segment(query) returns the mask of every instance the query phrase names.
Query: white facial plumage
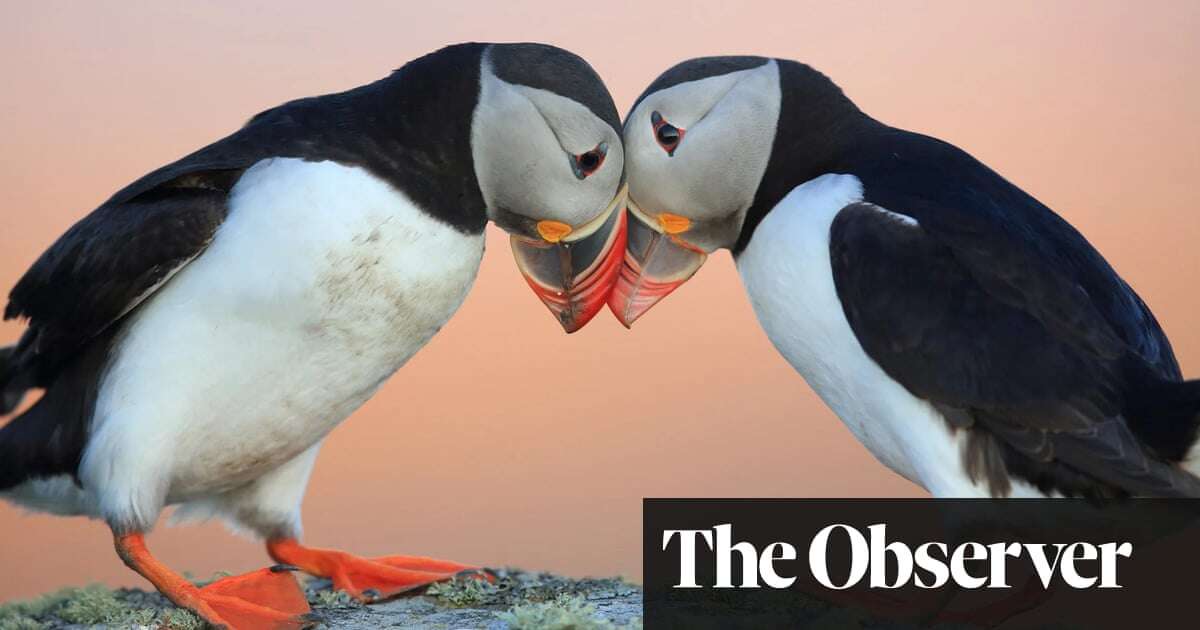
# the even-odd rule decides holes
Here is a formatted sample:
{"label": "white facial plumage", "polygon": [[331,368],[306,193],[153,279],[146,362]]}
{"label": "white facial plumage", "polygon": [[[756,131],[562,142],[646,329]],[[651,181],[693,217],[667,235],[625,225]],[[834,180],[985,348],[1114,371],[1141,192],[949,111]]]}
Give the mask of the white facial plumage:
{"label": "white facial plumage", "polygon": [[[627,173],[631,199],[647,214],[669,213],[691,219],[696,227],[686,237],[687,241],[708,251],[732,245],[769,162],[779,114],[781,98],[777,63],[772,59],[760,66],[678,84],[647,95],[625,120],[624,138],[629,167]],[[674,152],[668,152],[655,136],[654,113],[668,123],[684,132]]]}
{"label": "white facial plumage", "polygon": [[[576,228],[594,219],[608,207],[621,183],[624,160],[622,143],[615,130],[581,103],[546,90],[510,83],[496,76],[486,60],[483,67],[479,102],[472,124],[471,142],[477,177],[491,219],[507,229],[514,227],[501,214],[513,213],[527,219],[560,221]],[[581,177],[577,171],[576,157],[599,148],[604,152],[603,162],[588,177]]]}

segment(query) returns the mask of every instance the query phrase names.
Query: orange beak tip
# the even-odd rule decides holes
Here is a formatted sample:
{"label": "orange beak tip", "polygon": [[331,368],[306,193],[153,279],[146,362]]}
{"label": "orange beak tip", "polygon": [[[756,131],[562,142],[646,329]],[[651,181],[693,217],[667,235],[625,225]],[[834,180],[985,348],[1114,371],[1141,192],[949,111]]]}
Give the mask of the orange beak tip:
{"label": "orange beak tip", "polygon": [[689,258],[689,268],[684,268],[682,275],[666,280],[657,280],[643,270],[640,265],[632,255],[627,254],[621,271],[608,298],[609,309],[619,322],[627,329],[631,329],[634,323],[661,301],[687,281],[703,262],[705,258],[701,253]]}
{"label": "orange beak tip", "polygon": [[627,330],[631,329],[634,322],[637,318],[635,317],[631,319],[626,317],[623,313],[623,307],[616,291],[614,291],[610,296],[607,302],[608,307],[610,312],[619,323]]}
{"label": "orange beak tip", "polygon": [[569,319],[559,318],[559,322],[567,335],[573,334],[583,329],[590,321],[595,314],[585,317],[580,316],[573,319]]}

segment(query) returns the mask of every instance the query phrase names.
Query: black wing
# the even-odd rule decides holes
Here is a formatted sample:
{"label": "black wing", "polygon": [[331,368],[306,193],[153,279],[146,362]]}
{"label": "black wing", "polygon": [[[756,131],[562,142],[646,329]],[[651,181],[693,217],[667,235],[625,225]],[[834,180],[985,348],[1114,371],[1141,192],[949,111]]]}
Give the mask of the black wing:
{"label": "black wing", "polygon": [[375,110],[395,101],[379,97],[382,81],[347,92],[293,101],[257,115],[235,133],[177,161],[152,172],[123,189],[65,233],[31,267],[12,290],[4,318],[27,318],[29,326],[16,347],[0,350],[0,417],[14,410],[27,389],[42,387],[46,392],[32,407],[0,428],[0,491],[28,479],[63,474],[75,475],[85,447],[99,383],[111,346],[120,333],[120,323],[183,267],[205,251],[227,214],[229,194],[246,169],[267,158],[328,159],[386,171],[388,156],[398,154],[394,146],[383,146],[376,138],[402,142],[396,134],[380,133],[370,125],[381,117]]}
{"label": "black wing", "polygon": [[332,142],[343,136],[332,132],[348,121],[346,93],[293,101],[258,115],[237,132],[133,182],[71,228],[40,257],[12,289],[4,318],[27,318],[28,328],[15,347],[0,350],[0,417],[14,410],[27,389],[42,387],[46,392],[32,407],[0,428],[0,491],[30,478],[76,473],[86,442],[100,378],[122,321],[188,263],[204,253],[228,212],[228,195],[245,170],[261,160],[277,156],[310,159],[315,155],[355,163],[373,155],[368,140],[359,138],[357,143]]}
{"label": "black wing", "polygon": [[181,173],[105,203],[68,230],[31,267],[12,290],[4,318],[27,317],[29,326],[16,347],[0,352],[0,416],[14,410],[27,390],[38,386],[47,390],[35,405],[0,429],[0,489],[11,487],[31,477],[75,474],[85,447],[98,386],[119,322],[208,246],[227,213],[227,193],[241,170],[185,170]]}
{"label": "black wing", "polygon": [[332,161],[362,167],[407,193],[437,218],[463,232],[480,233],[487,220],[471,160],[469,126],[455,123],[471,120],[479,90],[479,62],[485,45],[462,43],[412,61],[385,79],[343,92],[292,101],[257,115],[237,132],[130,184],[64,234],[30,269],[11,292],[4,318],[27,317],[30,326],[15,348],[0,348],[0,417],[12,411],[27,388],[46,387],[45,395],[26,412],[0,428],[0,491],[30,477],[75,473],[85,441],[99,378],[120,322],[190,261],[203,253],[228,212],[228,195],[245,170],[262,160],[277,157]]}
{"label": "black wing", "polygon": [[472,165],[468,126],[446,123],[470,120],[478,95],[478,64],[484,45],[466,44],[449,47],[408,63],[388,78],[344,92],[295,100],[258,114],[237,132],[130,184],[70,230],[39,259],[12,291],[4,318],[27,317],[31,328],[9,360],[8,374],[36,372],[38,384],[44,386],[75,351],[133,309],[174,272],[201,252],[226,214],[226,196],[244,171],[259,161],[274,157],[325,160],[360,166],[397,187],[448,224],[465,232],[480,233],[487,219]]}
{"label": "black wing", "polygon": [[[1011,474],[1045,489],[1086,496],[1139,495],[1200,496],[1200,481],[1167,460],[1164,452],[1177,452],[1182,433],[1151,426],[1128,413],[1139,388],[1165,384],[1174,364],[1164,337],[1142,303],[1105,263],[1098,267],[1078,264],[1095,254],[1086,241],[1061,243],[1056,254],[1073,260],[1054,266],[1032,243],[1045,236],[1021,226],[1022,212],[1015,212],[1002,227],[989,213],[941,206],[924,198],[917,212],[893,207],[899,215],[869,203],[855,203],[841,210],[831,227],[830,246],[835,285],[849,323],[869,356],[911,393],[936,405],[955,428],[970,431],[963,464],[974,479],[988,482],[994,494],[1007,494]],[[1095,297],[1086,287],[1106,284],[1127,295]],[[1167,362],[1147,360],[1146,347],[1165,347]],[[1144,330],[1135,335],[1113,322],[1142,321]],[[1116,302],[1141,311],[1116,317],[1110,311]],[[1083,273],[1112,275],[1101,279],[1078,277]],[[1087,251],[1061,251],[1067,246]]]}
{"label": "black wing", "polygon": [[254,116],[242,129],[177,161],[155,170],[124,188],[66,232],[33,265],[11,291],[4,319],[27,318],[30,326],[10,359],[10,390],[18,385],[47,387],[63,367],[88,343],[137,307],[175,273],[203,251],[226,216],[228,194],[245,170],[261,160],[276,156],[310,158],[316,153],[355,163],[357,145],[330,148],[329,133],[347,120],[344,103],[348,93],[292,101]]}
{"label": "black wing", "polygon": [[30,324],[16,351],[17,365],[30,372],[34,385],[47,387],[64,363],[89,342],[138,306],[171,276],[205,249],[227,213],[226,198],[231,179],[228,171],[192,173],[131,197],[125,201],[105,203],[71,228],[40,257],[12,289],[4,318],[27,318]]}

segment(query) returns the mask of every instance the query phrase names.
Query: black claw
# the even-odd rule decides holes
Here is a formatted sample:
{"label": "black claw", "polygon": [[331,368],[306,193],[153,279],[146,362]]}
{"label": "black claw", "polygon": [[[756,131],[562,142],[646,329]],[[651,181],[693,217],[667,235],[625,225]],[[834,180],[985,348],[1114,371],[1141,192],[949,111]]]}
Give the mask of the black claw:
{"label": "black claw", "polygon": [[274,573],[289,572],[293,572],[300,571],[299,567],[291,565],[285,564],[276,564],[271,566],[269,570]]}

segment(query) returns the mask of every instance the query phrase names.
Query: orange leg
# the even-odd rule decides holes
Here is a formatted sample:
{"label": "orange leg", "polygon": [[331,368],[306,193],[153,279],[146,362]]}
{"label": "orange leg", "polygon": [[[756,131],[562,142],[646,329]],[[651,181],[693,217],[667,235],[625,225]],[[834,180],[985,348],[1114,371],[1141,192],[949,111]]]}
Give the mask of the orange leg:
{"label": "orange leg", "polygon": [[231,630],[288,630],[301,628],[309,623],[304,617],[310,610],[305,596],[294,576],[287,570],[264,569],[238,576],[227,577],[201,588],[196,586],[154,558],[146,547],[142,533],[114,534],[117,553],[128,566],[152,583],[157,590],[178,606],[192,611],[214,626]]}
{"label": "orange leg", "polygon": [[448,579],[460,572],[475,569],[468,565],[422,557],[392,556],[367,559],[340,551],[309,548],[301,545],[294,538],[271,539],[267,543],[268,554],[277,562],[294,566],[311,575],[331,579],[335,588],[346,592],[360,601],[369,602],[384,599],[439,581]]}

